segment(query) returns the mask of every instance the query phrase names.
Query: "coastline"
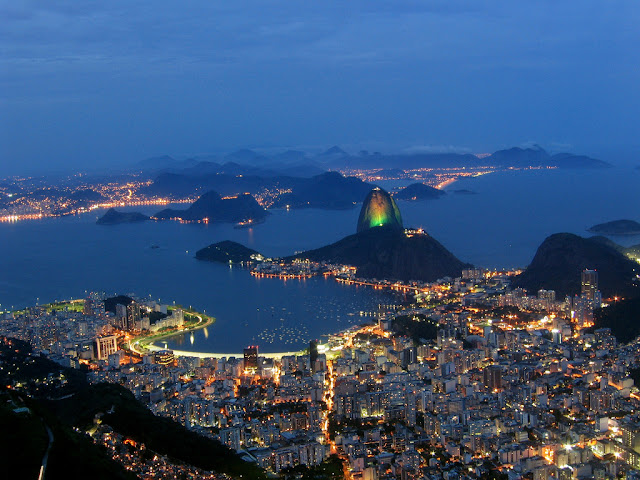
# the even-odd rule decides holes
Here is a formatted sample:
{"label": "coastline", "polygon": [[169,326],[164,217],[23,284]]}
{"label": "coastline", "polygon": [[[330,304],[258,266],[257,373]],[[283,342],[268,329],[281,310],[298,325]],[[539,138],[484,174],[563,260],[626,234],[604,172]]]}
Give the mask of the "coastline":
{"label": "coastline", "polygon": [[[244,352],[234,353],[220,353],[196,352],[177,350],[172,350],[173,354],[178,357],[216,358],[228,358],[232,357],[241,358],[244,356]],[[294,351],[292,352],[259,353],[260,357],[279,359],[284,356],[294,355],[298,356],[303,354],[303,351]],[[145,346],[149,352],[164,350],[165,349],[152,343]]]}
{"label": "coastline", "polygon": [[189,314],[198,317],[199,321],[197,324],[181,330],[150,335],[146,335],[132,338],[127,343],[130,350],[139,355],[144,355],[148,351],[152,351],[163,350],[163,348],[158,347],[155,342],[204,328],[205,328],[214,324],[216,319],[214,317],[190,310],[183,310]]}

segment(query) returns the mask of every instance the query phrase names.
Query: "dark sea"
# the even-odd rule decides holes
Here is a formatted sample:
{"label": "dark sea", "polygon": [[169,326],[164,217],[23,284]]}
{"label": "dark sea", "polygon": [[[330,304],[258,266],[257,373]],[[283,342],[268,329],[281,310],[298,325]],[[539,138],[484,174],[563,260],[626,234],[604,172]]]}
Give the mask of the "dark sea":
{"label": "dark sea", "polygon": [[[0,224],[0,310],[83,296],[90,291],[128,294],[191,306],[216,317],[216,323],[206,330],[171,339],[167,346],[181,350],[216,352],[240,352],[247,344],[258,344],[262,352],[292,351],[306,347],[308,341],[362,322],[381,304],[393,302],[391,294],[362,287],[346,286],[325,278],[289,281],[253,278],[246,270],[194,260],[196,250],[224,239],[234,240],[274,257],[325,245],[354,232],[360,207],[345,211],[303,210],[274,210],[265,223],[249,229],[235,229],[230,225],[206,225],[163,222],[101,226],[94,224],[101,212],[80,216]],[[541,170],[496,173],[454,182],[441,199],[422,202],[398,202],[406,226],[422,227],[462,260],[488,268],[526,267],[544,237],[557,232],[570,232],[589,237],[586,228],[598,223],[620,219],[640,220],[640,171],[619,167],[606,170],[563,171]],[[623,245],[640,244],[640,235],[610,238]],[[154,213],[159,207],[125,209]],[[390,188],[397,185],[381,181],[383,187]],[[453,193],[463,189],[474,193]]]}

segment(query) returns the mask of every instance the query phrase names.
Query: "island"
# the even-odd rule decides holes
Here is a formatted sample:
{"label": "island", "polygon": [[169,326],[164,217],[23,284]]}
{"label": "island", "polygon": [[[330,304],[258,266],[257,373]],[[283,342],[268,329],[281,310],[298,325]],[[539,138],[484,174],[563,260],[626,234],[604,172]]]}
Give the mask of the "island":
{"label": "island", "polygon": [[136,223],[143,222],[149,220],[149,217],[139,212],[120,212],[114,209],[115,208],[110,208],[105,214],[96,221],[96,224],[101,225],[113,225],[125,223]]}
{"label": "island", "polygon": [[241,244],[230,240],[225,240],[208,246],[197,251],[195,257],[196,259],[214,262],[234,264],[241,263],[248,263],[258,257],[262,257],[260,253]]}
{"label": "island", "polygon": [[437,199],[446,194],[446,192],[422,183],[413,183],[404,188],[394,195],[395,199],[414,201]]}
{"label": "island", "polygon": [[640,223],[632,220],[622,219],[599,224],[590,227],[587,231],[594,233],[608,235],[636,235],[640,234]]}
{"label": "island", "polygon": [[451,192],[455,194],[466,195],[474,195],[479,194],[476,192],[471,190],[465,189],[456,189],[458,190],[454,190]]}
{"label": "island", "polygon": [[185,222],[223,223],[226,222],[246,222],[250,220],[256,223],[263,221],[268,213],[255,199],[251,194],[242,194],[223,197],[215,191],[209,191],[201,196],[191,205],[186,210],[166,209],[155,214],[152,218],[159,220],[172,219],[176,219]]}

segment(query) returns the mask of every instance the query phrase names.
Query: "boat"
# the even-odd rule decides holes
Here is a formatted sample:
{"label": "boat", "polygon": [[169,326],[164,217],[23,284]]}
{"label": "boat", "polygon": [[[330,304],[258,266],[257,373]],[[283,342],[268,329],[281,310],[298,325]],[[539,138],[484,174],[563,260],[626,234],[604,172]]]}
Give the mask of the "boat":
{"label": "boat", "polygon": [[265,219],[259,219],[257,220],[253,219],[249,219],[239,222],[237,222],[234,226],[234,228],[238,229],[245,228],[250,228],[256,225],[264,223]]}

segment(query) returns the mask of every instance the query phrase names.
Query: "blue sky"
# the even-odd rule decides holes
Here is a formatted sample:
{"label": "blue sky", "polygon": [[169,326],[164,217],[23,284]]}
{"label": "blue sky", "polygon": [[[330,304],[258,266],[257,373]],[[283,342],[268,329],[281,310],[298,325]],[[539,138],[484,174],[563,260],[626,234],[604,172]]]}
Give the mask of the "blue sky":
{"label": "blue sky", "polygon": [[218,152],[243,147],[294,147],[315,150],[337,144],[349,149],[367,148],[389,152],[406,149],[488,151],[534,141],[551,150],[591,154],[608,160],[631,159],[640,151],[638,135],[640,104],[640,2],[630,1],[396,1],[190,1],[0,1],[0,174],[56,168],[85,168],[127,164],[156,154],[189,155]]}

